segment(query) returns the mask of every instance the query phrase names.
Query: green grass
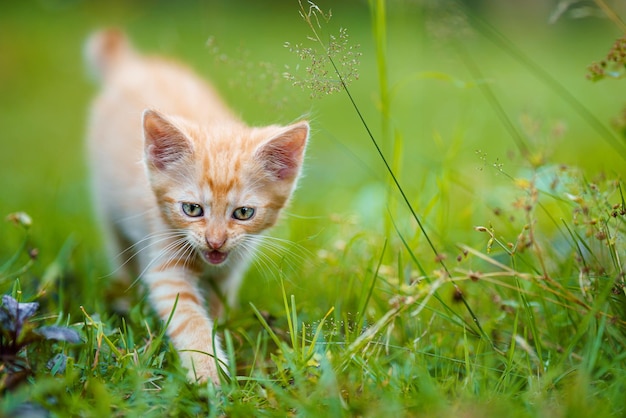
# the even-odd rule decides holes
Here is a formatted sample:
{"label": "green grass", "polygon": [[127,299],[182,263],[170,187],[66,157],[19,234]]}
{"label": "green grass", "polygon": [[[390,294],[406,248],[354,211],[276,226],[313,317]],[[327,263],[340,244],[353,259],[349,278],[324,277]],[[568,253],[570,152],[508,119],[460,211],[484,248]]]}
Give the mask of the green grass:
{"label": "green grass", "polygon": [[[377,0],[333,5],[332,20],[309,24],[298,15],[299,3],[223,2],[143,3],[32,2],[0,5],[0,217],[23,210],[33,219],[30,226],[9,221],[0,223],[0,293],[41,304],[28,326],[57,325],[77,329],[83,342],[36,341],[12,357],[13,335],[3,334],[0,346],[0,416],[14,416],[45,410],[53,416],[558,416],[623,416],[626,385],[625,203],[623,194],[624,138],[610,126],[623,107],[619,80],[587,81],[586,66],[606,55],[621,28],[608,20],[563,18],[548,26],[545,10],[498,8],[488,1],[483,10],[446,9]],[[238,307],[231,308],[219,326],[231,363],[231,379],[224,378],[221,387],[189,385],[163,329],[138,288],[129,293],[130,309],[119,314],[110,303],[111,281],[92,213],[82,143],[87,107],[95,89],[83,74],[80,52],[84,37],[95,28],[112,24],[124,27],[142,49],[177,56],[214,80],[224,96],[250,123],[288,122],[307,114],[314,124],[305,173],[291,208],[273,235],[295,243],[249,271]],[[281,74],[286,70],[298,80],[314,77],[319,82],[300,85],[341,87],[341,80],[326,61],[327,75],[306,71],[307,63],[282,46],[285,42],[321,59],[328,45],[342,40],[340,28],[347,28],[347,47],[359,44],[359,80],[330,96],[292,86]],[[343,57],[355,58],[344,50],[331,57],[340,70]]]}

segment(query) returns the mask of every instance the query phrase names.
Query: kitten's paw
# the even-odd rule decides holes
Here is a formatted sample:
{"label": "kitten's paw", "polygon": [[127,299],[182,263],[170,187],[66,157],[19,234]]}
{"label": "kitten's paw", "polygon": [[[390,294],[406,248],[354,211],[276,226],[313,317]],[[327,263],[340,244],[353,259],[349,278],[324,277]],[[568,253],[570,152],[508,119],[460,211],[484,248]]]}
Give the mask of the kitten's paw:
{"label": "kitten's paw", "polygon": [[224,355],[219,352],[217,360],[212,356],[204,353],[194,352],[184,357],[188,357],[183,361],[188,370],[187,378],[190,382],[203,383],[210,381],[217,386],[221,386],[220,373],[228,376],[227,361]]}

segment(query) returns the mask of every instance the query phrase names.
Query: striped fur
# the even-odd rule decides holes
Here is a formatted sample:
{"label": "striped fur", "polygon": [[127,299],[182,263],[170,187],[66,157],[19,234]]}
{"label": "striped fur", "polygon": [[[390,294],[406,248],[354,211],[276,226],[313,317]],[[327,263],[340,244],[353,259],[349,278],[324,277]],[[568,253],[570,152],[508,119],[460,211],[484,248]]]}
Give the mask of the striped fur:
{"label": "striped fur", "polygon": [[130,276],[139,276],[145,285],[154,310],[165,322],[178,302],[167,331],[190,374],[191,380],[210,380],[218,384],[218,365],[225,370],[226,358],[213,331],[214,323],[208,312],[218,312],[217,297],[208,298],[214,306],[208,307],[204,296],[209,280],[213,280],[232,304],[258,241],[252,238],[275,224],[281,210],[287,203],[297,182],[309,133],[308,123],[302,122],[288,126],[248,127],[224,105],[211,87],[182,65],[159,58],[143,56],[135,51],[122,33],[113,29],[96,33],[88,40],[86,54],[89,66],[101,85],[101,91],[91,107],[88,135],[89,164],[92,174],[95,204],[113,261],[128,247],[133,248],[137,269],[126,273]]}

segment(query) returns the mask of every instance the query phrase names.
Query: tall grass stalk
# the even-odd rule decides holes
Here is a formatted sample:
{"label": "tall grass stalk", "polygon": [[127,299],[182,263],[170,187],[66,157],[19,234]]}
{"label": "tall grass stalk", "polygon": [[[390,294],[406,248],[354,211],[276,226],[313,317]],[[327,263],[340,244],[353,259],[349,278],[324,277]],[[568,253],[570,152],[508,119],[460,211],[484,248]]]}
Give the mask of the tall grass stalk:
{"label": "tall grass stalk", "polygon": [[593,0],[596,4],[605,14],[610,20],[616,24],[622,32],[626,33],[626,24],[614,10],[603,0]]}
{"label": "tall grass stalk", "polygon": [[[404,202],[428,243],[439,263],[448,277],[451,277],[450,271],[445,263],[444,258],[439,252],[430,238],[420,218],[417,214],[400,183],[396,174],[384,154],[379,144],[368,125],[357,104],[349,90],[342,74],[331,55],[328,53],[326,57],[330,63],[339,81],[368,136],[378,155],[383,163],[395,186],[401,195]],[[313,22],[313,18],[317,19],[315,14],[320,10],[314,3],[309,2],[310,8],[307,12],[300,1],[301,14],[308,26],[317,42],[324,47],[323,49],[328,51],[325,43],[321,38]],[[480,335],[493,346],[491,340],[481,325],[480,322],[467,301],[458,285],[453,281],[451,281],[464,306],[470,315],[474,325],[477,329]]]}
{"label": "tall grass stalk", "polygon": [[[388,64],[387,45],[387,23],[386,0],[369,0],[369,6],[372,17],[372,21],[371,25],[375,44],[377,72],[378,78],[378,91],[379,97],[378,108],[381,118],[381,141],[391,153],[392,157],[391,164],[393,172],[399,176],[401,172],[402,154],[403,149],[402,136],[393,127],[391,118],[392,108],[392,101],[391,90],[389,84],[387,62]],[[386,200],[392,213],[395,212],[396,204],[396,200],[392,195],[394,187],[390,177],[390,187],[387,188],[388,195]],[[390,237],[391,231],[391,221],[387,216],[385,219],[385,235]]]}

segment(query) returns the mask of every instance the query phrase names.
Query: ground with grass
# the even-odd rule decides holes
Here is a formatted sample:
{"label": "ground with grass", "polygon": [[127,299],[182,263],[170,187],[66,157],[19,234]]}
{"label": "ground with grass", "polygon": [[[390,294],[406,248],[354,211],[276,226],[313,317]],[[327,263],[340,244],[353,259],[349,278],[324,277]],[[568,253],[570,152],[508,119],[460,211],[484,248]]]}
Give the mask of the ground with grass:
{"label": "ground with grass", "polygon": [[[626,298],[624,267],[626,215],[622,178],[626,152],[622,71],[624,26],[619,17],[624,11],[598,1],[588,8],[503,7],[494,1],[467,8],[460,3],[382,1],[308,4],[295,2],[87,2],[54,0],[0,5],[0,206],[0,290],[0,415],[5,416],[549,416],[553,417],[624,416],[626,383]],[[92,212],[82,142],[88,105],[96,89],[82,68],[81,44],[91,30],[110,25],[124,27],[140,48],[180,58],[213,80],[232,107],[253,125],[308,117],[314,127],[304,175],[288,213],[273,233],[280,245],[262,250],[242,289],[240,305],[227,311],[219,327],[231,360],[230,378],[224,376],[221,387],[191,385],[139,287],[124,290],[128,308],[115,309],[111,279]]]}

